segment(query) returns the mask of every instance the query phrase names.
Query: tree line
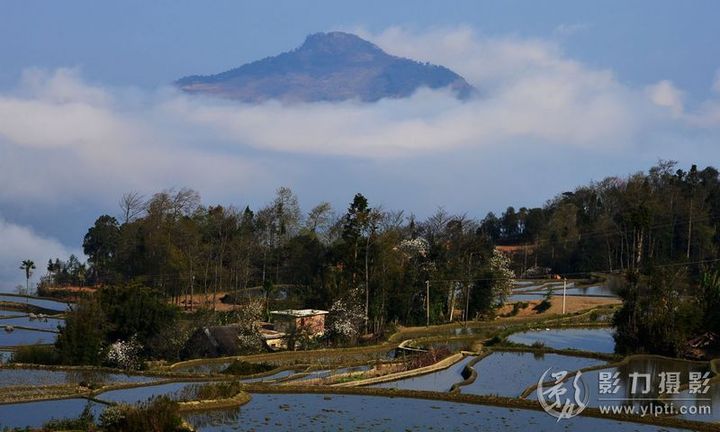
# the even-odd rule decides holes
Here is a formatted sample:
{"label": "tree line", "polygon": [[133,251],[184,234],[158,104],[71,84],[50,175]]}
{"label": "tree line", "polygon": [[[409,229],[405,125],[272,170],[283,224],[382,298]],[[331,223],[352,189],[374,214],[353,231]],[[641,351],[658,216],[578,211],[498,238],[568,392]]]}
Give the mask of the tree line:
{"label": "tree line", "polygon": [[[426,281],[454,280],[450,282],[433,282],[429,309],[432,322],[449,320],[455,310],[467,304],[471,316],[485,312],[508,291],[509,281],[473,283],[474,279],[488,279],[505,261],[493,260],[493,241],[481,231],[478,222],[463,215],[451,215],[441,209],[423,222],[401,211],[390,211],[371,206],[362,194],[355,195],[345,212],[338,215],[328,202],[320,203],[306,213],[302,212],[295,194],[289,188],[280,188],[271,202],[259,209],[202,205],[198,193],[189,189],[160,192],[145,200],[136,193],[122,196],[120,219],[109,215],[101,215],[85,235],[83,246],[88,262],[84,284],[109,286],[133,282],[153,288],[178,305],[194,293],[210,296],[231,295],[236,299],[249,290],[258,290],[270,297],[279,290],[304,307],[328,309],[339,300],[361,305],[366,328],[378,330],[391,320],[411,324],[425,323],[427,310]],[[68,272],[49,272],[50,284],[66,281]],[[50,268],[67,268],[60,260],[50,263]],[[469,293],[474,287],[479,293],[474,299]],[[489,300],[487,292],[497,294]]]}
{"label": "tree line", "polygon": [[[410,325],[445,322],[489,313],[508,296],[512,276],[582,275],[592,272],[612,272],[626,274],[625,309],[617,321],[618,329],[636,343],[644,325],[673,317],[681,307],[666,309],[633,302],[640,290],[652,290],[660,303],[667,294],[658,284],[672,276],[657,277],[659,270],[675,264],[682,272],[677,298],[703,307],[714,295],[708,287],[701,298],[698,287],[708,279],[720,247],[720,181],[715,167],[678,169],[676,162],[661,161],[647,172],[639,172],[624,178],[609,177],[558,195],[539,208],[510,207],[499,216],[492,213],[480,220],[439,210],[425,219],[371,204],[363,194],[357,194],[340,214],[325,201],[303,213],[296,196],[289,188],[279,188],[270,203],[258,209],[202,205],[198,192],[188,189],[163,191],[146,199],[135,193],[125,194],[120,201],[120,216],[101,215],[87,233],[82,244],[89,263],[85,270],[67,273],[89,285],[106,286],[133,283],[148,286],[178,305],[193,294],[228,297],[237,301],[246,292],[261,292],[268,300],[280,292],[299,306],[326,309],[342,304],[363,322],[356,325],[370,332],[380,332],[389,321]],[[706,328],[703,321],[684,324],[683,337],[689,337]],[[494,248],[499,245],[515,246],[511,262]],[[652,319],[637,320],[648,309],[652,310]]]}
{"label": "tree line", "polygon": [[677,163],[670,161],[661,161],[646,173],[639,172],[625,178],[609,177],[558,195],[541,208],[509,208],[499,217],[491,213],[481,221],[481,230],[495,243],[502,244],[529,245],[533,255],[524,266],[518,260],[517,265],[522,272],[536,263],[550,268],[557,273],[648,270],[653,266],[682,261],[698,261],[717,258],[720,241],[720,183],[717,169],[709,166],[701,170],[694,164],[686,171],[677,168]]}

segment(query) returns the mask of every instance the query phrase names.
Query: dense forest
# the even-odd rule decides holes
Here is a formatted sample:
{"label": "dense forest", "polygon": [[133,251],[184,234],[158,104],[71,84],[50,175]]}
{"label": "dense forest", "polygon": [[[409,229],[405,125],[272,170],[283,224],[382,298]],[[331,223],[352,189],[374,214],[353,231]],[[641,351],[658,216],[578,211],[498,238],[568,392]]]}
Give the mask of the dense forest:
{"label": "dense forest", "polygon": [[711,166],[699,171],[694,164],[689,171],[677,170],[675,162],[662,162],[645,173],[637,173],[624,179],[613,177],[563,193],[547,203],[543,208],[523,209],[516,211],[511,207],[499,218],[490,213],[481,223],[481,229],[495,244],[528,244],[537,246],[539,262],[559,273],[646,269],[655,265],[683,261],[698,261],[717,258],[717,249],[720,242],[720,184],[717,170]]}
{"label": "dense forest", "polygon": [[[282,305],[331,309],[343,305],[360,316],[359,328],[377,334],[391,321],[409,325],[426,323],[426,292],[430,292],[430,322],[437,323],[491,313],[509,292],[511,277],[541,277],[553,274],[579,276],[596,272],[611,272],[623,275],[621,294],[626,303],[616,318],[619,340],[636,349],[668,353],[678,352],[684,340],[706,330],[720,330],[707,305],[719,303],[717,264],[720,241],[720,180],[715,167],[679,169],[674,162],[661,161],[646,173],[640,172],[624,178],[612,177],[558,195],[539,208],[508,208],[498,216],[492,213],[480,220],[439,210],[422,221],[405,212],[380,208],[358,193],[339,214],[326,201],[303,213],[295,194],[288,188],[279,188],[273,200],[260,209],[202,205],[199,194],[189,189],[163,191],[146,199],[133,192],[122,197],[118,216],[102,215],[88,231],[82,244],[89,263],[83,266],[75,259],[50,261],[44,284],[77,284],[111,286],[131,283],[150,287],[180,306],[192,294],[220,295],[232,302],[257,293]],[[657,346],[648,340],[666,331],[674,332],[665,346]],[[497,245],[515,246],[508,255],[495,251]]]}
{"label": "dense forest", "polygon": [[[493,259],[492,240],[483,234],[477,221],[439,211],[425,221],[418,222],[402,213],[371,208],[363,195],[357,194],[344,214],[337,217],[328,203],[320,203],[303,216],[295,194],[281,187],[272,203],[256,211],[219,206],[203,207],[197,193],[187,189],[157,193],[146,202],[136,195],[125,195],[122,200],[122,222],[111,216],[101,215],[85,236],[83,244],[89,266],[74,274],[71,264],[58,260],[48,263],[48,282],[76,281],[76,275],[82,276],[86,284],[104,286],[134,281],[156,289],[178,304],[190,294],[237,295],[258,290],[271,298],[281,289],[288,300],[298,306],[329,309],[336,300],[363,305],[375,329],[394,320],[406,323],[424,323],[426,318],[425,303],[426,281],[432,281],[431,318],[433,322],[446,320],[460,300],[459,294],[475,287],[481,294],[509,286],[507,278],[499,283],[488,283],[496,274],[502,276],[502,258]],[[485,294],[470,302],[471,314],[484,312],[491,306]]]}

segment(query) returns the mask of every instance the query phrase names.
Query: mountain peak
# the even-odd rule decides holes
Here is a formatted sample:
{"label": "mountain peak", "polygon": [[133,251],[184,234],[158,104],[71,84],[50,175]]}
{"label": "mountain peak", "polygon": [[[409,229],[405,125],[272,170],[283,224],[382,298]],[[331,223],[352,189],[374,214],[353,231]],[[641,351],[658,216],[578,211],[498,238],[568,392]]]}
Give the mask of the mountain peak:
{"label": "mountain peak", "polygon": [[362,51],[378,53],[384,53],[381,49],[374,44],[361,38],[354,34],[337,31],[311,34],[306,37],[305,41],[298,49],[298,51],[319,51],[331,54],[331,53],[340,54],[350,51]]}
{"label": "mountain peak", "polygon": [[420,87],[435,89],[449,87],[461,98],[469,96],[474,90],[461,76],[446,68],[391,55],[385,52],[376,45],[353,34],[336,31],[334,32],[309,34],[301,46],[291,51],[256,61],[216,75],[184,77],[175,83],[184,92],[206,94],[247,102],[259,102],[272,99],[307,102],[358,99],[365,102],[372,102],[384,98],[400,98],[409,96]]}

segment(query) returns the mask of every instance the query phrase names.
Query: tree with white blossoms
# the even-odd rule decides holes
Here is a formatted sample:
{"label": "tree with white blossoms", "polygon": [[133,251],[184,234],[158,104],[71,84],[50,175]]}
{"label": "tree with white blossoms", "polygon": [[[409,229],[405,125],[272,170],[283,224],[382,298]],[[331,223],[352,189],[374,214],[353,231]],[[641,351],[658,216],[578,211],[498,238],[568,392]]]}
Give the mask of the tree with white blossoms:
{"label": "tree with white blossoms", "polygon": [[141,354],[142,346],[134,335],[129,341],[117,341],[109,346],[106,356],[106,363],[110,366],[124,369],[133,370],[140,369],[142,365]]}
{"label": "tree with white blossoms", "polygon": [[365,319],[364,308],[362,298],[363,293],[361,287],[350,290],[342,297],[334,301],[330,309],[328,317],[328,336],[340,339],[346,341],[354,342],[359,334]]}
{"label": "tree with white blossoms", "polygon": [[416,237],[418,238],[402,240],[397,248],[405,254],[406,258],[411,259],[417,257],[426,257],[429,252],[429,244],[427,240],[421,237]]}
{"label": "tree with white blossoms", "polygon": [[249,300],[241,305],[237,305],[235,310],[230,317],[231,322],[227,322],[239,327],[237,339],[238,352],[253,352],[263,349],[263,340],[256,327],[256,323],[263,320],[265,312],[265,302],[259,299],[254,300]]}
{"label": "tree with white blossoms", "polygon": [[490,260],[490,270],[493,276],[493,285],[492,294],[495,304],[503,304],[507,298],[511,293],[513,284],[512,283],[515,276],[514,272],[511,269],[511,260],[501,252],[497,250],[493,250],[493,254]]}
{"label": "tree with white blossoms", "polygon": [[502,305],[506,299],[511,293],[512,285],[512,281],[515,276],[513,272],[510,268],[511,263],[509,259],[500,252],[494,250],[488,261],[487,266],[484,271],[478,274],[479,278],[473,284],[472,288],[469,292],[468,307],[469,305],[469,318],[485,315],[489,315],[493,313],[494,309]]}

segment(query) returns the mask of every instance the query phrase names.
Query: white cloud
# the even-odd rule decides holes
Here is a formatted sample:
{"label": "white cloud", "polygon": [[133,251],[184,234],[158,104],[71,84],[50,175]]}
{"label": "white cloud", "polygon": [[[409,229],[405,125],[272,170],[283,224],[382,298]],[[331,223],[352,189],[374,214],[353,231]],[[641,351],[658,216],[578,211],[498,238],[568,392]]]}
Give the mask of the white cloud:
{"label": "white cloud", "polygon": [[29,259],[33,260],[37,268],[31,280],[34,284],[39,280],[39,276],[45,273],[46,262],[50,259],[58,258],[65,259],[74,252],[79,258],[83,259],[80,251],[67,248],[55,239],[37,234],[32,228],[11,223],[0,217],[0,237],[2,244],[0,248],[0,292],[10,292],[19,284],[24,284],[25,280],[24,272],[19,269],[22,260]]}
{"label": "white cloud", "polygon": [[102,106],[112,102],[112,95],[105,89],[82,82],[79,69],[62,68],[52,72],[36,68],[28,68],[23,72],[19,93],[27,96],[61,104],[66,102],[87,104],[93,106]]}
{"label": "white cloud", "polygon": [[716,72],[712,86],[712,90],[717,93],[720,93],[720,69]]}
{"label": "white cloud", "polygon": [[675,87],[671,81],[667,80],[663,80],[653,85],[648,86],[646,90],[651,101],[659,106],[670,108],[673,113],[678,116],[684,113],[684,93]]}
{"label": "white cloud", "polygon": [[181,123],[182,119],[168,117],[159,112],[166,97],[148,93],[141,104],[123,104],[124,94],[85,84],[74,71],[61,69],[52,73],[32,71],[24,78],[22,90],[14,95],[0,95],[0,199],[13,200],[25,199],[62,200],[111,195],[114,201],[122,191],[164,187],[189,182],[199,188],[212,188],[232,184],[241,185],[251,178],[262,178],[258,165],[232,155],[215,152],[198,137],[188,145],[190,130]]}
{"label": "white cloud", "polygon": [[[693,128],[716,131],[720,124],[720,95],[712,95],[707,99],[701,102],[691,109],[687,108],[685,102],[685,92],[677,88],[670,80],[663,80],[655,84],[646,87],[646,91],[651,101],[658,106],[668,108],[672,114],[678,121],[678,125],[683,125]],[[720,93],[720,72],[711,86],[716,93]]]}

